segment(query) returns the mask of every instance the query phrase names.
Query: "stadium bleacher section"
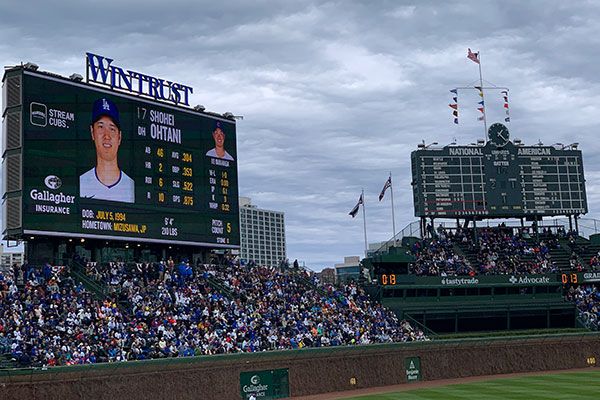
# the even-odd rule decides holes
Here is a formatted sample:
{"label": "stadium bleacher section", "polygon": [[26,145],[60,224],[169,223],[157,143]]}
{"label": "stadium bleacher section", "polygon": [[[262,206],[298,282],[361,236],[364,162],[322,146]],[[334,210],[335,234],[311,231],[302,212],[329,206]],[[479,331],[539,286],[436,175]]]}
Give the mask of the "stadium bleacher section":
{"label": "stadium bleacher section", "polygon": [[273,268],[230,264],[193,266],[182,261],[177,267],[168,263],[127,265],[122,263],[87,264],[86,275],[103,288],[105,299],[88,290],[72,278],[70,268],[49,270],[27,266],[0,275],[0,365],[23,367],[38,367],[226,353],[423,340],[427,339],[422,332],[370,300],[358,285],[351,283],[337,288],[324,284],[300,271],[280,272]]}

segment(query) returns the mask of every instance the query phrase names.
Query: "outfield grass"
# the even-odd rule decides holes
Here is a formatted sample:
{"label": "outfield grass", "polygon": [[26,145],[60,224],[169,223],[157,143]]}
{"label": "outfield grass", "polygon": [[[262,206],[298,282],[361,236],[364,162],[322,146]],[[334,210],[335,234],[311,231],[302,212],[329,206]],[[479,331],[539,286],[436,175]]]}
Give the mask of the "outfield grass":
{"label": "outfield grass", "polygon": [[470,399],[485,400],[518,399],[531,400],[544,399],[600,399],[600,370],[591,370],[589,371],[530,376],[514,378],[503,378],[463,384],[458,384],[422,389],[411,390],[375,395],[351,397],[352,400],[393,400],[432,399],[437,400]]}

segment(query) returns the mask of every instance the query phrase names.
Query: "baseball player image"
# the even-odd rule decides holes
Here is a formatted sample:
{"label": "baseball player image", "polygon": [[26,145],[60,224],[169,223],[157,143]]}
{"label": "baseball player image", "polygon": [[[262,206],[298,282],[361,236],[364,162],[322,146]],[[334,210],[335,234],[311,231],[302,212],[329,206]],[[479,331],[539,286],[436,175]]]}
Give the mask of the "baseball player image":
{"label": "baseball player image", "polygon": [[212,133],[215,143],[215,147],[206,153],[206,157],[207,156],[215,158],[220,158],[225,160],[234,161],[234,159],[224,148],[225,134],[222,128],[222,122],[219,121],[215,121],[214,128]]}
{"label": "baseball player image", "polygon": [[91,137],[94,143],[96,151],[96,166],[80,176],[80,198],[95,199],[134,203],[135,192],[134,181],[121,170],[118,165],[117,153],[122,139],[122,133],[120,126],[118,109],[112,101],[107,98],[100,98],[94,102],[90,127]]}

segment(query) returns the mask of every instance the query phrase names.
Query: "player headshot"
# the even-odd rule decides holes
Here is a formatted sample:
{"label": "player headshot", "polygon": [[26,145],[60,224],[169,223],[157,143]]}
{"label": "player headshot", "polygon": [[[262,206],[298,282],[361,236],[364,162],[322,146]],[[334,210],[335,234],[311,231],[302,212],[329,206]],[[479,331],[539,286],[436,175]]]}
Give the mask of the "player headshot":
{"label": "player headshot", "polygon": [[206,153],[206,156],[227,160],[234,161],[234,158],[224,149],[225,135],[221,121],[215,121],[214,128],[212,133],[215,144],[215,147]]}
{"label": "player headshot", "polygon": [[134,181],[121,170],[118,165],[117,153],[122,139],[122,133],[120,126],[118,110],[113,102],[107,98],[100,98],[94,102],[90,127],[91,137],[94,143],[96,152],[96,166],[80,176],[80,197],[85,198],[106,200],[133,203],[135,195]]}

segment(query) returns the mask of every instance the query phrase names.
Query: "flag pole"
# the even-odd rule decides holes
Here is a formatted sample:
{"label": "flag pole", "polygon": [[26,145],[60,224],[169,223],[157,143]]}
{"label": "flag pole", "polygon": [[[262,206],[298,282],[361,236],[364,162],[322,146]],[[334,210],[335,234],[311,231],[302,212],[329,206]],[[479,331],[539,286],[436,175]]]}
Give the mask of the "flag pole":
{"label": "flag pole", "polygon": [[364,189],[363,187],[361,197],[363,200],[362,204],[363,212],[364,233],[365,249],[365,257],[367,257],[367,240],[366,221],[365,201],[364,194]]}
{"label": "flag pole", "polygon": [[479,62],[478,61],[480,80],[480,85],[482,97],[483,107],[483,111],[484,131],[484,136],[488,141],[489,139],[487,135],[487,124],[485,108],[485,102],[483,90],[482,69],[481,64],[480,51],[477,53]]}
{"label": "flag pole", "polygon": [[393,239],[394,247],[396,244],[396,238],[395,240],[396,232],[395,224],[394,205],[393,185],[392,182],[392,174],[390,170],[390,184],[391,200],[392,212],[393,232]]}

